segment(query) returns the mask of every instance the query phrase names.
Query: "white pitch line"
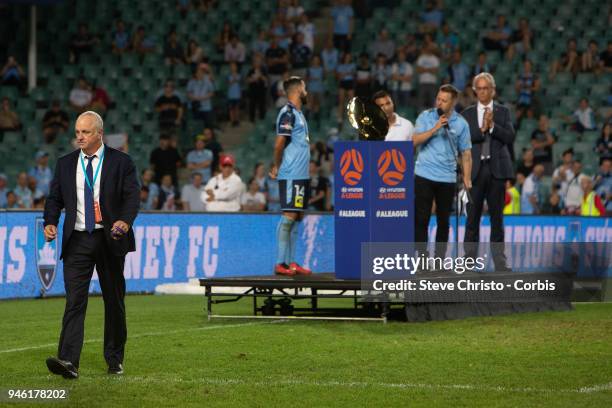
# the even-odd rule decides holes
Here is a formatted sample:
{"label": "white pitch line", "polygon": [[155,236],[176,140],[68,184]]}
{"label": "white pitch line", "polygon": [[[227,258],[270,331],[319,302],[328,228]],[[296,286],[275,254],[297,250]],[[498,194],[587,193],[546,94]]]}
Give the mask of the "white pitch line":
{"label": "white pitch line", "polygon": [[[143,333],[132,335],[128,335],[128,340],[137,338],[175,334],[198,331],[203,331],[227,328],[243,327],[257,325],[276,323],[281,321],[273,321],[271,322],[255,322],[239,324],[235,324],[208,326],[168,331],[165,331]],[[0,350],[0,354],[12,353],[17,352],[40,349],[52,347],[57,347],[57,343],[51,343],[47,344],[2,350]],[[86,343],[98,343],[103,342],[103,339],[90,339],[83,342]]]}
{"label": "white pitch line", "polygon": [[612,383],[580,388],[581,389],[556,389],[521,387],[487,386],[468,384],[438,384],[416,383],[397,383],[363,382],[322,381],[289,380],[267,381],[247,381],[240,379],[214,379],[210,378],[194,379],[187,379],[172,377],[163,378],[135,376],[128,375],[118,378],[112,378],[108,377],[112,382],[113,380],[139,383],[168,383],[166,382],[193,384],[227,386],[244,385],[258,387],[293,386],[328,387],[355,388],[366,388],[370,387],[381,388],[410,389],[445,389],[498,392],[543,393],[590,393],[606,391],[612,389]]}

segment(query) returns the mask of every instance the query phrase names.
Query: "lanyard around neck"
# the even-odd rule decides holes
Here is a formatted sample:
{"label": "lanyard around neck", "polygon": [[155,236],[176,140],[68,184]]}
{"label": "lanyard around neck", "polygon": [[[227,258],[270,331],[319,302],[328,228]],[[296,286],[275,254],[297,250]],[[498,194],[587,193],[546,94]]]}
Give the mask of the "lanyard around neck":
{"label": "lanyard around neck", "polygon": [[105,151],[105,149],[103,148],[98,165],[96,166],[96,170],[93,179],[93,181],[90,181],[86,171],[85,164],[84,166],[83,154],[80,154],[80,160],[86,182],[93,194],[94,190],[95,182],[99,174],[104,157]]}

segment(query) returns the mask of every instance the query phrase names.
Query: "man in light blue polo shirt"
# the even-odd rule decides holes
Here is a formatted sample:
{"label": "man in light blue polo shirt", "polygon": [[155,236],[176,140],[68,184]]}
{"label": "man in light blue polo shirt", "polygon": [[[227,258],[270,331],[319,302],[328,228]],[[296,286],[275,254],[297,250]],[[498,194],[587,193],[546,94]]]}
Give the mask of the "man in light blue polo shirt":
{"label": "man in light blue polo shirt", "polygon": [[[455,193],[457,161],[457,155],[461,155],[464,185],[469,189],[471,188],[471,139],[468,125],[465,119],[454,110],[458,94],[457,89],[448,83],[440,87],[436,99],[436,108],[429,109],[421,113],[417,119],[413,141],[414,145],[419,147],[415,168],[415,242],[428,242],[428,228],[432,205],[435,199],[437,224],[436,242],[446,244],[448,240],[450,214]],[[446,245],[436,245],[436,256],[444,257]]]}

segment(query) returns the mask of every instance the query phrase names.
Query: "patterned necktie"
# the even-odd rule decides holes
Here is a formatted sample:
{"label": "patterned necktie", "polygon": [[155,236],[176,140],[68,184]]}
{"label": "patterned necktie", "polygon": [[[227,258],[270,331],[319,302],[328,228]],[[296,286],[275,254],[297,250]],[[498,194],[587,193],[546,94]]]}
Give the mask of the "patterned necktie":
{"label": "patterned necktie", "polygon": [[90,188],[88,184],[87,179],[93,183],[93,170],[92,161],[96,156],[85,157],[88,161],[86,169],[87,178],[84,182],[85,184],[84,188],[85,220],[85,225],[86,229],[90,234],[94,231],[95,225],[94,201],[93,196],[93,192],[94,184]]}
{"label": "patterned necktie", "polygon": [[[484,135],[485,141],[483,142],[481,154],[482,158],[486,159],[490,157],[490,137],[489,130],[487,130]],[[489,107],[485,107],[484,109],[483,120],[483,125],[484,127],[485,118],[489,111]]]}

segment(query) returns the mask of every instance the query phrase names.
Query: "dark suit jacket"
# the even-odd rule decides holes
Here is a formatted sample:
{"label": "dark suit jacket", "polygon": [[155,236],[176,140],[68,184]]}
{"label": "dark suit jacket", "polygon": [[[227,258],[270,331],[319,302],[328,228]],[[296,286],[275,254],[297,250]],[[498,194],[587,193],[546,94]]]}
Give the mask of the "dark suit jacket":
{"label": "dark suit jacket", "polygon": [[[118,256],[123,256],[130,252],[135,251],[135,241],[132,226],[138,212],[140,201],[140,190],[134,163],[128,155],[105,145],[105,150],[100,177],[100,203],[106,240],[114,254]],[[61,212],[65,208],[65,217],[62,236],[62,257],[75,226],[77,206],[76,171],[80,150],[79,149],[58,159],[56,164],[54,177],[50,185],[50,191],[45,203],[44,218],[44,225],[58,225]],[[110,231],[114,222],[119,220],[126,222],[130,227],[127,235],[117,240],[112,239]]]}
{"label": "dark suit jacket", "polygon": [[[493,114],[494,128],[491,136],[490,147],[491,159],[490,166],[493,177],[500,179],[510,179],[514,177],[514,168],[511,153],[515,137],[515,132],[513,127],[511,114],[508,108],[495,102],[493,104]],[[472,105],[464,110],[462,114],[468,123],[470,131],[472,146],[472,181],[476,178],[480,167],[482,143],[485,141],[485,137],[482,133],[478,124],[478,116],[477,105]]]}

